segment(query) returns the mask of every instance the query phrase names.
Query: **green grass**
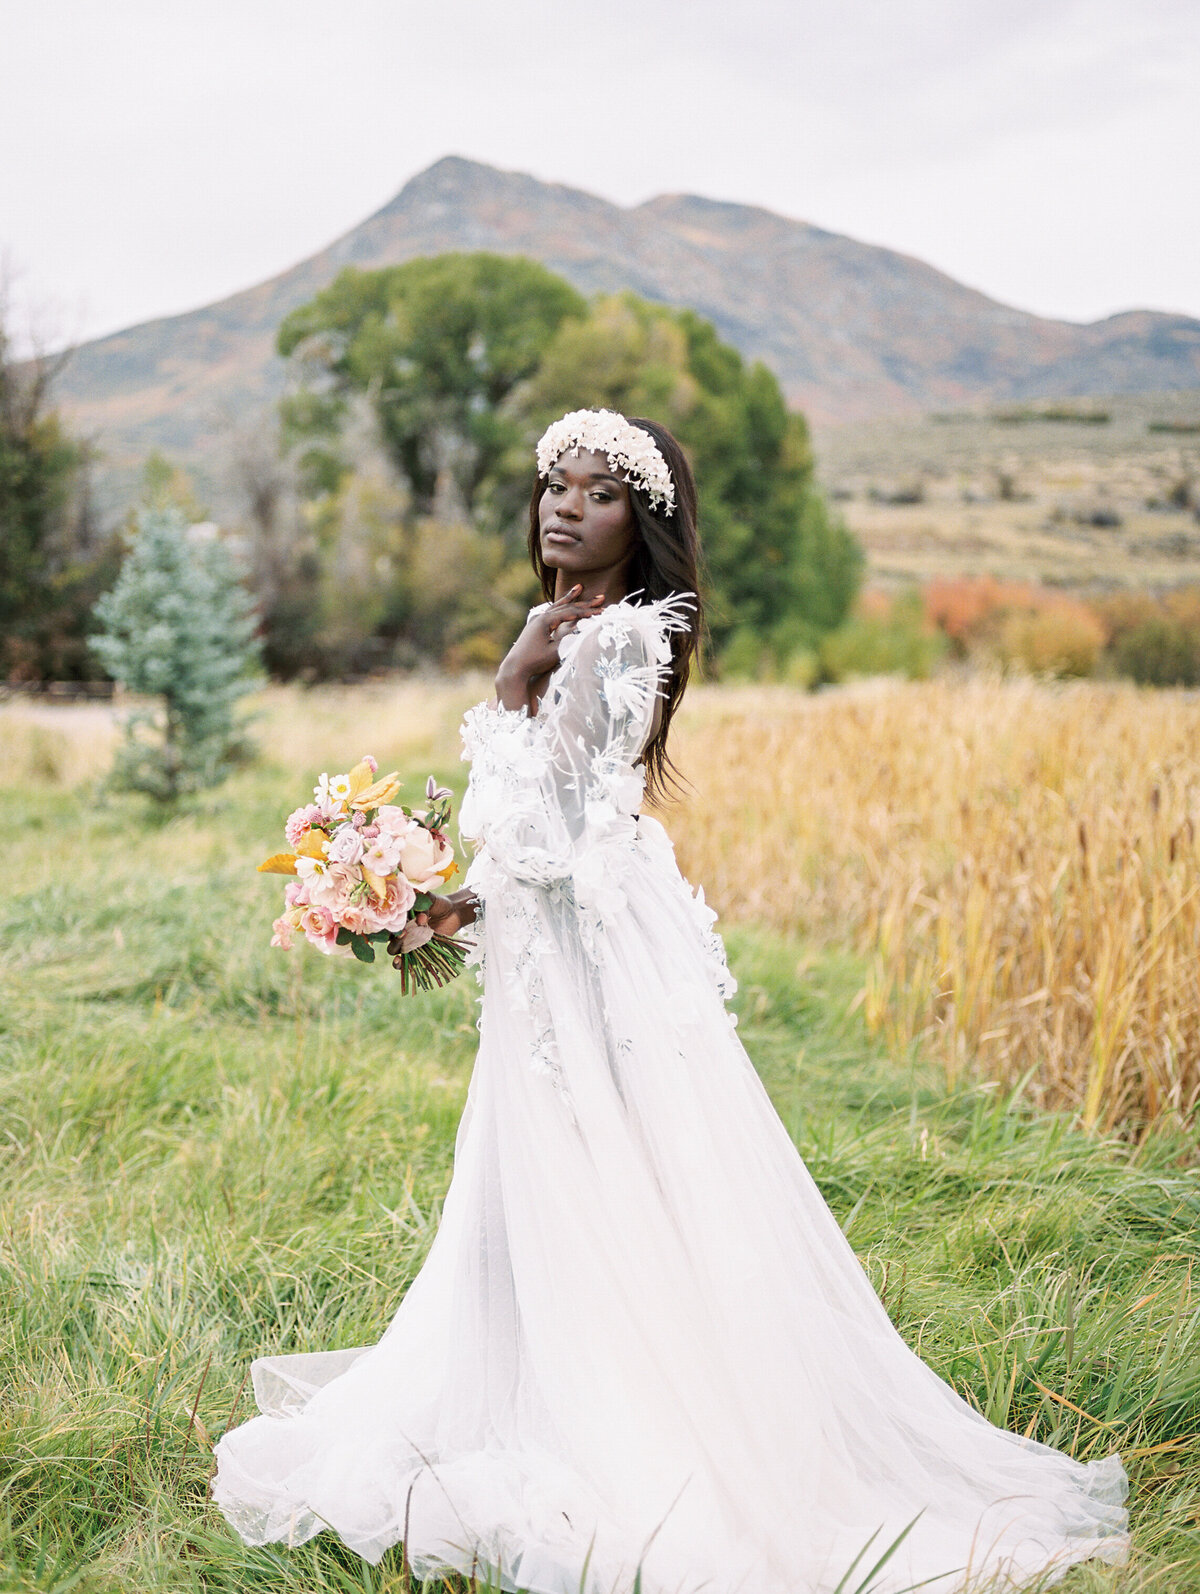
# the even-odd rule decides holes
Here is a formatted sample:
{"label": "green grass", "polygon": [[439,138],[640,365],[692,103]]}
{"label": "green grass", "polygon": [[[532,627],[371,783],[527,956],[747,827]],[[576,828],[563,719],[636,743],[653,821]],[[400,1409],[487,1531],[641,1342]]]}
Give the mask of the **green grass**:
{"label": "green grass", "polygon": [[[265,945],[280,883],[253,874],[296,790],[278,770],[256,769],[169,822],[149,822],[140,803],[51,790],[0,792],[9,849],[0,918],[4,963],[0,1039],[0,1590],[268,1590],[299,1594],[403,1588],[399,1554],[373,1570],[325,1537],[294,1551],[244,1548],[206,1498],[211,1441],[252,1405],[242,1382],[252,1354],[368,1343],[380,1334],[423,1258],[437,1223],[476,1041],[473,980],[428,998],[402,999],[387,968],[363,969]],[[1135,1555],[1126,1569],[1077,1568],[1064,1590],[1200,1591],[1200,1314],[1190,1275],[1200,1247],[1200,1187],[1192,1144],[1166,1129],[1136,1149],[1100,1142],[987,1089],[949,1094],[919,1059],[900,1070],[870,1046],[853,1005],[863,970],[851,959],[742,930],[729,936],[743,1037],[792,1133],[908,1341],[993,1419],[1088,1457],[1121,1448],[1134,1479]],[[462,779],[449,756],[432,772]]]}

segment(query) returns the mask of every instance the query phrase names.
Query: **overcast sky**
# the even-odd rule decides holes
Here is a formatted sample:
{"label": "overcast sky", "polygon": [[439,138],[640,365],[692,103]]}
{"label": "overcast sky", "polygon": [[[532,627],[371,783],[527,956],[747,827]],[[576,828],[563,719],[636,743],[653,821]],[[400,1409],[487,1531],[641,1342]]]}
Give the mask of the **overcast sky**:
{"label": "overcast sky", "polygon": [[1200,313],[1200,0],[578,0],[0,0],[0,239],[23,315],[31,306],[44,331],[74,339],[205,303],[280,271],[356,224],[437,158],[451,152],[588,189],[625,204],[675,190],[750,202],[916,255],[1001,300],[1048,315],[1085,321],[1135,306]]}

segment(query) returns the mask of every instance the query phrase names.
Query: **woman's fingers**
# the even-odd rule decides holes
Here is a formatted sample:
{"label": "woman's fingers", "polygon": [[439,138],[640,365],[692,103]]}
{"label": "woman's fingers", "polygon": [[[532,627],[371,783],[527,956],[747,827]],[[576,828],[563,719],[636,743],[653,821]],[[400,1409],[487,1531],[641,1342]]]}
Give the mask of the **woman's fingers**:
{"label": "woman's fingers", "polygon": [[598,605],[603,604],[603,593],[583,603],[566,599],[558,601],[543,613],[549,629],[553,630],[566,619],[577,619],[590,616],[598,612]]}
{"label": "woman's fingers", "polygon": [[562,637],[576,630],[579,620],[596,615],[603,604],[604,594],[598,594],[582,603],[574,596],[582,590],[582,584],[575,584],[564,598],[554,601],[542,614],[547,640],[556,645]]}
{"label": "woman's fingers", "polygon": [[560,599],[554,600],[550,606],[550,610],[559,610],[564,612],[571,609],[576,610],[581,614],[589,612],[597,604],[603,602],[604,594],[600,593],[587,600],[579,599],[576,595],[582,591],[582,584],[577,583]]}

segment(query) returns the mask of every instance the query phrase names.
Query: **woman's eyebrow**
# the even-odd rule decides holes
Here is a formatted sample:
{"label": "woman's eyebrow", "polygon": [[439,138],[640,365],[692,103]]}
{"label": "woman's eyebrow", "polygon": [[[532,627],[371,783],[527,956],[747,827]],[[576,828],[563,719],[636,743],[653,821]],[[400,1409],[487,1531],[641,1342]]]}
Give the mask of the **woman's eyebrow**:
{"label": "woman's eyebrow", "polygon": [[[608,481],[618,485],[625,485],[622,479],[606,472],[591,472],[587,479],[591,481]],[[560,466],[554,466],[550,472],[550,476],[559,476],[565,478],[567,474]]]}

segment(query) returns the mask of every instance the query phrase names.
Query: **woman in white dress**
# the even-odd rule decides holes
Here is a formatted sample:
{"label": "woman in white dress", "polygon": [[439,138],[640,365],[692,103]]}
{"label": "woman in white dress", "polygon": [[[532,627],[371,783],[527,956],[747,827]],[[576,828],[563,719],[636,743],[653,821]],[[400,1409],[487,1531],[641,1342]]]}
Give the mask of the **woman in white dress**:
{"label": "woman in white dress", "polygon": [[1089,1464],[990,1425],[903,1344],[779,1119],[725,1011],[733,986],[711,912],[681,877],[663,825],[638,811],[646,781],[664,783],[666,734],[700,635],[694,483],[679,444],[655,423],[582,410],[555,422],[539,445],[529,547],[545,593],[497,674],[497,700],[471,709],[462,730],[471,772],[460,827],[477,848],[463,890],[435,902],[430,919],[447,934],[472,924],[482,989],[479,1045],[440,1226],[427,1260],[379,1343],[356,1350],[261,1358],[251,1368],[260,1414],[220,1440],[213,1496],[246,1541],[297,1543],[327,1528],[372,1563],[398,1542],[418,1578],[473,1570],[500,1588],[550,1594],[728,1594],[833,1594],[838,1589],[976,1591],[1055,1581],[1075,1561],[1126,1555],[1125,1473],[1117,1456]]}

